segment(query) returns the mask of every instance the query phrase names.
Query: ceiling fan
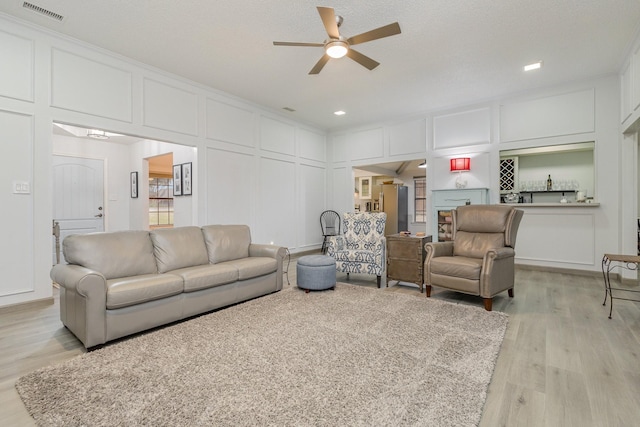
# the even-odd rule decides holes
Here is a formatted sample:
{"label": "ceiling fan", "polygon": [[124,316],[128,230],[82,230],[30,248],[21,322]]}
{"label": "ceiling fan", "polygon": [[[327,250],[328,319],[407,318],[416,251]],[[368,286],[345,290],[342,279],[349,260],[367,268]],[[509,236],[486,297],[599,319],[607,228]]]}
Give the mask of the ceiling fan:
{"label": "ceiling fan", "polygon": [[301,46],[324,47],[325,53],[310,71],[309,74],[318,74],[331,58],[341,58],[345,55],[368,69],[372,70],[378,66],[378,62],[362,54],[351,48],[351,46],[401,33],[400,27],[397,22],[347,38],[342,37],[339,32],[339,28],[343,21],[342,16],[336,16],[333,8],[323,7],[316,7],[319,13],[329,38],[322,43],[281,42],[275,41],[272,43],[277,46]]}

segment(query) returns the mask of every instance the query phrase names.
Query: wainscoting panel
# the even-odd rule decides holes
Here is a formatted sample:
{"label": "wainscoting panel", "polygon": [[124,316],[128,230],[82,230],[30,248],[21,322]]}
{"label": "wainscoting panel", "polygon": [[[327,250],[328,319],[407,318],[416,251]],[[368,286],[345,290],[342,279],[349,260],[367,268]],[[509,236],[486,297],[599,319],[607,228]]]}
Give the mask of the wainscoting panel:
{"label": "wainscoting panel", "polygon": [[336,210],[342,217],[342,213],[346,211],[354,211],[353,190],[351,190],[355,183],[351,176],[353,176],[351,168],[341,167],[337,167],[332,170],[331,190],[330,195],[331,199],[327,201],[327,208],[329,209]]}
{"label": "wainscoting panel", "polygon": [[433,127],[434,149],[440,149],[483,144],[489,143],[491,138],[491,112],[489,107],[441,115],[434,116],[433,121]]}
{"label": "wainscoting panel", "polygon": [[395,125],[389,127],[389,156],[409,154],[416,154],[423,155],[426,151],[426,119],[422,118],[419,119]]}
{"label": "wainscoting panel", "polygon": [[296,246],[295,215],[296,211],[295,190],[296,185],[295,166],[294,161],[285,161],[268,158],[260,158],[259,163],[258,191],[252,196],[257,203],[256,210],[256,229],[252,234],[252,240],[257,243],[268,243],[273,242],[278,245],[292,248]]}
{"label": "wainscoting panel", "polygon": [[338,135],[331,136],[332,156],[332,161],[335,163],[348,161],[347,148],[348,148],[347,135],[345,134]]}
{"label": "wainscoting panel", "polygon": [[376,128],[374,129],[359,131],[349,134],[348,139],[351,160],[359,160],[379,158],[384,157],[384,151],[383,128]]}
{"label": "wainscoting panel", "polygon": [[[0,202],[3,207],[2,220],[4,225],[2,237],[4,244],[4,249],[2,253],[3,279],[0,283],[0,298],[7,296],[34,291],[34,204],[33,200],[34,184],[33,163],[34,131],[34,118],[31,116],[0,110],[0,158],[5,159],[0,170],[0,180],[3,184],[4,191],[0,192]],[[14,193],[16,183],[25,183],[29,185],[28,193],[18,194]]]}
{"label": "wainscoting panel", "polygon": [[207,99],[206,106],[206,126],[207,138],[249,147],[255,147],[255,127],[256,119],[255,115],[252,111],[223,102],[211,99]]}
{"label": "wainscoting panel", "polygon": [[636,110],[640,105],[640,48],[638,48],[633,54],[631,61],[631,71],[630,86],[633,90],[633,94],[630,101],[631,106],[630,110]]}
{"label": "wainscoting panel", "polygon": [[305,248],[322,243],[322,234],[319,219],[320,213],[324,211],[324,199],[321,195],[326,194],[326,189],[325,168],[307,165],[300,165],[300,184],[297,190],[298,198],[297,203],[301,210],[298,222],[298,229],[302,231],[302,235],[298,236],[299,247]]}
{"label": "wainscoting panel", "polygon": [[518,232],[516,244],[516,255],[517,259],[563,264],[570,264],[595,266],[595,219],[593,213],[576,213],[577,208],[568,208],[564,213],[544,212],[538,212],[534,210],[543,208],[524,208],[525,212]]}
{"label": "wainscoting panel", "polygon": [[254,178],[256,167],[254,156],[211,148],[207,148],[205,169],[207,190],[206,194],[207,224],[244,224],[251,225],[254,202],[256,191]]}
{"label": "wainscoting panel", "polygon": [[150,127],[167,130],[194,136],[198,136],[198,98],[197,94],[156,81],[151,79],[145,78],[143,82],[143,124]]}
{"label": "wainscoting panel", "polygon": [[579,91],[556,95],[530,100],[505,104],[500,106],[500,123],[501,141],[506,142],[582,133],[595,132],[595,88]]}
{"label": "wainscoting panel", "polygon": [[295,128],[291,125],[268,117],[262,116],[260,119],[260,145],[261,149],[272,152],[290,155],[295,155]]}
{"label": "wainscoting panel", "polygon": [[132,73],[85,57],[61,50],[52,48],[52,71],[51,98],[52,106],[64,109],[127,122],[132,122]]}
{"label": "wainscoting panel", "polygon": [[632,102],[633,102],[632,97],[634,87],[632,83],[633,76],[632,71],[632,62],[629,60],[623,68],[621,74],[621,123],[625,121],[632,113],[633,109]]}
{"label": "wainscoting panel", "polygon": [[4,59],[0,68],[0,96],[8,97],[26,101],[33,102],[34,98],[34,44],[32,40],[17,36],[0,30],[0,51]]}
{"label": "wainscoting panel", "polygon": [[298,128],[297,133],[297,138],[299,150],[299,157],[304,159],[325,162],[327,157],[326,154],[325,135],[301,128]]}

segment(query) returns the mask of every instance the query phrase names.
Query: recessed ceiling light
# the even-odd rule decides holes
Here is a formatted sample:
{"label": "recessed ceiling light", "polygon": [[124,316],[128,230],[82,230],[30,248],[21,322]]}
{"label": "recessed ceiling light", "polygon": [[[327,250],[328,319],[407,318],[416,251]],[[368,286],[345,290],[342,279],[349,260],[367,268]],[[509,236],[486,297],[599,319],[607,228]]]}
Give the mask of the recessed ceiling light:
{"label": "recessed ceiling light", "polygon": [[345,115],[346,113],[345,111],[339,110],[340,111],[335,111],[334,114],[338,116]]}
{"label": "recessed ceiling light", "polygon": [[537,62],[530,64],[524,66],[524,71],[530,71],[538,69],[540,69],[542,65],[542,61],[538,61],[540,62]]}

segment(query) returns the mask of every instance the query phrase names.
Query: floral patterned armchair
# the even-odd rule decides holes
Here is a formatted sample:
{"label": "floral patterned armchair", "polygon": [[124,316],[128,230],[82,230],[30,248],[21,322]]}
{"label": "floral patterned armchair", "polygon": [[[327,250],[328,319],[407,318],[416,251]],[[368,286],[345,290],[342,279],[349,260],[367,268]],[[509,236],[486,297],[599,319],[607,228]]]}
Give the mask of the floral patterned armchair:
{"label": "floral patterned armchair", "polygon": [[343,226],[344,234],[336,236],[329,236],[327,243],[327,255],[335,259],[337,271],[348,273],[358,273],[376,275],[378,288],[381,286],[381,278],[386,270],[386,239],[384,235],[387,213],[343,213]]}

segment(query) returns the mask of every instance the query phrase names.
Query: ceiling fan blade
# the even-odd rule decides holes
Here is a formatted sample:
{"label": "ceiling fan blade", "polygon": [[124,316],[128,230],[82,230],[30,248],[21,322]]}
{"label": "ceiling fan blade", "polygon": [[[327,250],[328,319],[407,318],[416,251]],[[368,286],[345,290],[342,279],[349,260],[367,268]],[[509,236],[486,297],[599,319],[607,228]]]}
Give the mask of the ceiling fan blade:
{"label": "ceiling fan blade", "polygon": [[330,39],[339,39],[340,36],[334,10],[333,8],[321,7],[317,7],[317,9],[323,22],[325,28]]}
{"label": "ceiling fan blade", "polygon": [[346,41],[351,45],[354,45],[378,39],[398,34],[402,33],[401,32],[398,22],[396,22],[391,24],[351,37]]}
{"label": "ceiling fan blade", "polygon": [[318,74],[329,60],[330,56],[326,54],[324,54],[311,70],[309,73],[310,75],[314,74]]}
{"label": "ceiling fan blade", "polygon": [[274,41],[273,44],[277,46],[303,46],[318,47],[322,47],[325,45],[322,43],[315,43],[295,42],[282,42]]}
{"label": "ceiling fan blade", "polygon": [[347,56],[370,70],[372,70],[380,64],[378,62],[352,49],[348,49],[346,56]]}

